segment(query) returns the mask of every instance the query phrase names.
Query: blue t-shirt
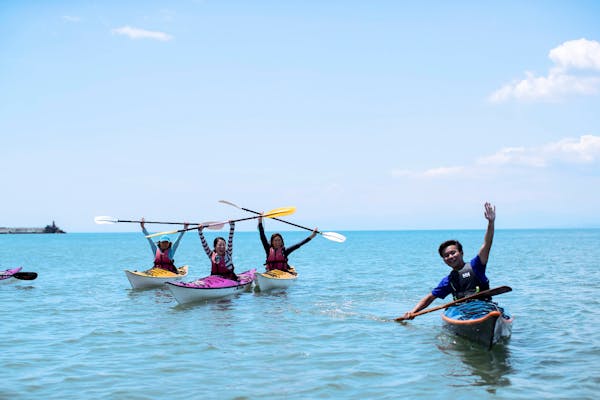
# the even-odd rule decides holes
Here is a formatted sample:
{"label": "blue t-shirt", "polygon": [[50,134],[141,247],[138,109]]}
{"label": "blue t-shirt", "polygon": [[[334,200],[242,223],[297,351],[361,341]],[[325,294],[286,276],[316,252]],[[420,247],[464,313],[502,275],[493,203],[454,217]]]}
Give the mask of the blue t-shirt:
{"label": "blue t-shirt", "polygon": [[[432,295],[443,300],[447,295],[452,293],[452,288],[450,284],[450,274],[441,280],[437,287],[432,290]],[[469,262],[474,271],[476,276],[480,282],[484,283],[488,283],[488,279],[485,273],[486,269],[486,265],[482,264],[479,255],[478,255]]]}

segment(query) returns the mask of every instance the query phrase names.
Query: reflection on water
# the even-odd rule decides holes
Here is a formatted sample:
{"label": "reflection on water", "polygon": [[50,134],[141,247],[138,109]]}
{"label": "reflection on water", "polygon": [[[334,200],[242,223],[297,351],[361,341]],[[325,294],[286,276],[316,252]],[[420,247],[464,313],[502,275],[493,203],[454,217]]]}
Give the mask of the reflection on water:
{"label": "reflection on water", "polygon": [[173,297],[166,287],[161,287],[157,288],[133,289],[128,289],[128,297],[132,299],[136,299],[143,298],[141,299],[151,298],[153,302],[158,304],[163,303],[170,303],[174,301]]}
{"label": "reflection on water", "polygon": [[453,364],[455,368],[449,369],[448,376],[454,379],[454,386],[458,387],[463,386],[484,386],[489,393],[495,393],[497,388],[502,387],[510,386],[511,382],[508,376],[514,372],[511,362],[511,356],[509,348],[505,342],[494,345],[490,351],[481,346],[468,340],[452,335],[443,333],[439,337],[440,343],[438,347],[441,351],[456,361],[461,361]]}

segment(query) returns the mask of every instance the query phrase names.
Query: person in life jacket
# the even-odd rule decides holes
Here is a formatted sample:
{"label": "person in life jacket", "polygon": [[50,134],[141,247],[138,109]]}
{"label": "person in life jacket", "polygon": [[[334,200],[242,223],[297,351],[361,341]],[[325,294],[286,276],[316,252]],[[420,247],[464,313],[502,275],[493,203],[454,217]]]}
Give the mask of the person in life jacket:
{"label": "person in life jacket", "polygon": [[267,272],[275,269],[290,272],[290,267],[288,263],[288,255],[308,242],[317,235],[318,228],[314,229],[310,236],[295,245],[285,248],[283,237],[278,233],[274,233],[271,237],[270,241],[267,241],[265,234],[261,215],[258,219],[258,228],[261,241],[266,254],[266,260],[265,264]]}
{"label": "person in life jacket", "polygon": [[[174,254],[179,245],[181,239],[185,232],[181,232],[174,243],[172,243],[169,237],[165,235],[161,236],[158,242],[154,243],[151,238],[147,238],[150,244],[154,257],[154,268],[160,268],[177,274],[179,273],[174,263]],[[142,216],[140,224],[144,235],[148,236],[149,234],[145,227],[145,221]],[[185,223],[184,225],[184,229],[188,228],[189,224]]]}
{"label": "person in life jacket", "polygon": [[453,295],[454,299],[458,299],[489,289],[489,281],[486,275],[486,268],[493,240],[496,214],[495,209],[490,203],[486,202],[484,206],[484,215],[488,222],[487,229],[485,234],[483,243],[477,255],[467,264],[463,258],[463,249],[461,243],[456,240],[449,240],[442,243],[439,247],[438,251],[443,260],[452,270],[449,275],[443,278],[435,289],[430,293],[420,300],[413,309],[403,315],[402,319],[414,319],[414,314],[426,308],[437,298],[443,299],[449,294]]}
{"label": "person in life jacket", "polygon": [[224,238],[220,237],[215,238],[213,242],[214,249],[211,250],[203,234],[203,225],[198,230],[202,245],[205,252],[211,261],[211,275],[216,275],[221,276],[227,279],[235,280],[239,281],[239,277],[235,274],[232,258],[233,240],[235,225],[234,221],[229,221],[230,229],[227,244]]}

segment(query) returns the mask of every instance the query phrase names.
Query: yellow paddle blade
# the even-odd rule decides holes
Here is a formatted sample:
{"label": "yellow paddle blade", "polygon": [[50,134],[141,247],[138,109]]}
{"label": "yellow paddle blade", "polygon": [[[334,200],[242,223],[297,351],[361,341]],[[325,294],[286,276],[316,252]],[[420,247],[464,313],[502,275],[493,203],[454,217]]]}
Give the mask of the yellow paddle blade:
{"label": "yellow paddle blade", "polygon": [[273,218],[290,215],[296,212],[296,207],[280,207],[282,208],[278,208],[268,211],[269,212],[263,214],[263,217]]}
{"label": "yellow paddle blade", "polygon": [[173,234],[181,232],[181,230],[171,230],[173,231],[168,231],[160,232],[153,234],[147,235],[146,238],[151,238],[163,235],[166,235]]}

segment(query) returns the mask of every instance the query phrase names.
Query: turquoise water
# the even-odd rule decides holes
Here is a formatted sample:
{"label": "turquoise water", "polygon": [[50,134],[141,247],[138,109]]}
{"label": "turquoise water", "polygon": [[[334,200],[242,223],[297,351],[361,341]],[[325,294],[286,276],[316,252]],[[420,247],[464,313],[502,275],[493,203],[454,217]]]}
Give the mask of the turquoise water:
{"label": "turquoise water", "polygon": [[[440,312],[425,314],[405,325],[389,321],[407,311],[449,271],[435,252],[440,241],[456,237],[464,243],[466,257],[473,256],[480,246],[484,231],[343,232],[349,239],[341,245],[318,237],[290,257],[301,275],[296,285],[280,293],[245,293],[229,299],[184,306],[178,306],[167,290],[132,291],[122,270],[126,268],[140,269],[149,265],[152,255],[142,233],[69,234],[63,235],[0,235],[1,269],[21,265],[40,274],[37,280],[2,282],[0,296],[4,310],[0,332],[2,377],[0,399],[61,399],[78,398],[143,399],[302,399],[317,398],[372,399],[472,397],[502,399],[557,398],[595,399],[600,388],[600,283],[600,230],[498,230],[496,234],[488,270],[492,287],[509,284],[514,291],[494,298],[515,317],[512,339],[489,352],[448,334],[441,327]],[[260,266],[264,260],[257,233],[241,232],[235,236],[234,259],[238,271]],[[190,278],[206,275],[210,267],[196,234],[186,234],[175,257],[177,265],[190,264]],[[288,245],[306,236],[302,231],[283,233]]]}

